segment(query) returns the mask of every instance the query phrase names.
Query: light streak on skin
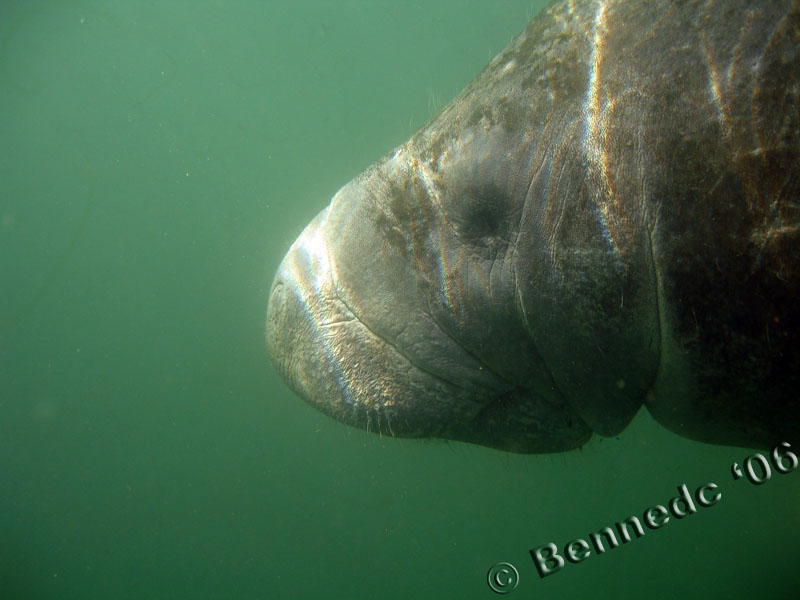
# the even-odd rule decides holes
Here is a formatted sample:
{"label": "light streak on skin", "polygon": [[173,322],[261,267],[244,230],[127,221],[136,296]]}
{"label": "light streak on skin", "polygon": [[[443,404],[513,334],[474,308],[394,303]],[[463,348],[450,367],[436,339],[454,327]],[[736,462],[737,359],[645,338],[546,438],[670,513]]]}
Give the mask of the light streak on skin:
{"label": "light streak on skin", "polygon": [[[338,276],[328,246],[325,234],[328,218],[337,202],[336,195],[331,204],[322,215],[304,230],[292,246],[289,254],[291,261],[282,266],[281,275],[285,285],[294,292],[302,309],[306,323],[314,329],[313,338],[320,341],[316,346],[317,362],[333,378],[340,392],[335,412],[341,420],[357,424],[361,418],[366,418],[368,427],[372,423],[371,404],[363,402],[367,394],[348,373],[345,367],[357,368],[358,364],[349,364],[347,347],[337,342],[336,329],[357,319],[351,309],[345,305],[346,311],[352,315],[344,318],[339,312],[331,312],[327,298],[338,297]],[[302,386],[316,377],[311,373],[298,373],[297,381]],[[381,416],[376,414],[375,418],[380,432]]]}
{"label": "light streak on skin", "polygon": [[[718,121],[723,125],[726,131],[726,136],[730,136],[731,126],[727,106],[723,99],[721,75],[710,51],[704,34],[701,41],[702,52],[705,57],[708,74],[709,86],[709,94],[716,111]],[[727,73],[728,79],[730,76],[730,67]]]}
{"label": "light streak on skin", "polygon": [[447,224],[445,212],[441,205],[441,200],[436,183],[428,165],[409,153],[407,160],[411,173],[422,181],[429,199],[431,208],[435,208],[432,214],[431,223],[431,235],[433,246],[437,248],[440,267],[438,274],[440,281],[440,288],[443,293],[442,299],[455,316],[460,313],[457,307],[457,296],[461,295],[448,281],[447,275],[452,269],[445,243],[445,236],[441,234]]}
{"label": "light streak on skin", "polygon": [[[709,82],[709,95],[715,108],[719,122],[726,128],[726,136],[730,137],[733,133],[734,129],[730,113],[729,104],[724,97],[725,92],[730,89],[736,74],[736,68],[739,62],[742,42],[754,19],[754,14],[752,10],[748,14],[747,20],[741,31],[739,40],[736,45],[729,63],[722,74],[722,70],[716,63],[709,47],[706,34],[704,32],[701,39],[701,49],[705,58]],[[760,55],[754,69],[757,71],[759,67]],[[755,86],[754,93],[760,88]]]}
{"label": "light streak on skin", "polygon": [[[718,121],[724,132],[723,141],[730,147],[738,175],[746,193],[746,198],[752,210],[767,212],[768,195],[761,194],[754,184],[756,176],[755,167],[752,162],[738,160],[742,154],[759,157],[762,165],[766,165],[766,150],[770,146],[759,127],[756,113],[763,88],[758,81],[762,67],[761,60],[769,48],[775,34],[783,23],[786,17],[781,20],[770,35],[766,44],[757,57],[749,72],[755,80],[750,98],[751,130],[747,129],[741,121],[736,121],[731,115],[731,105],[741,101],[736,91],[739,86],[737,81],[748,77],[747,65],[742,69],[737,69],[741,63],[741,48],[755,18],[755,13],[751,10],[748,14],[746,22],[742,27],[739,38],[728,64],[724,70],[714,59],[705,34],[701,37],[701,50],[704,57],[708,74],[708,93]],[[754,238],[766,239],[768,235],[762,235],[771,228],[772,224],[765,224],[764,228],[754,234]],[[744,146],[753,142],[754,147],[747,151],[733,151],[737,145]],[[752,142],[743,140],[747,134],[752,134]],[[780,229],[780,216],[776,216],[774,220]]]}
{"label": "light streak on skin", "polygon": [[[413,183],[414,177],[418,177],[422,180],[429,198],[433,199],[436,205],[439,206],[439,198],[438,191],[433,181],[433,177],[427,167],[423,167],[421,162],[410,152],[406,145],[396,151],[392,158],[394,168],[389,177],[401,174],[397,179],[407,181],[413,198]],[[422,270],[424,266],[424,261],[419,254],[421,250],[417,244],[417,232],[415,228],[416,221],[412,218],[408,223],[409,230],[408,234],[411,246],[411,254],[418,270]],[[440,239],[439,231],[441,224],[437,221],[431,220],[431,237]],[[425,205],[417,200],[417,208],[425,213]],[[439,247],[441,252],[442,243],[433,244]],[[439,213],[443,212],[440,208]]]}
{"label": "light streak on skin", "polygon": [[[767,133],[757,126],[758,120],[755,113],[758,104],[757,98],[764,90],[762,85],[756,85],[753,91],[753,98],[751,104],[751,121],[753,125],[754,134],[757,141],[757,147],[753,152],[761,155],[762,159],[762,163],[766,164],[766,156],[764,151],[769,145],[765,138]],[[759,54],[756,62],[753,67],[754,72],[760,77],[762,72],[762,60],[772,46],[773,42],[778,34],[785,28],[790,15],[788,14],[783,16],[774,28],[768,37],[766,43]]]}
{"label": "light streak on skin", "polygon": [[[334,324],[327,321],[322,302],[315,301],[333,284],[333,271],[324,234],[324,229],[330,210],[329,206],[319,222],[306,228],[292,245],[289,256],[293,257],[291,263],[283,267],[281,275],[287,288],[294,290],[299,299],[307,322],[321,334],[318,339],[327,341],[329,337],[323,330]],[[319,360],[330,373],[335,371],[329,367],[337,364],[337,358],[333,346],[326,341],[318,345]],[[350,397],[346,387],[339,379],[339,387],[343,390],[345,398]],[[304,272],[314,274],[310,279],[303,276]]]}
{"label": "light streak on skin", "polygon": [[[329,259],[327,246],[323,233],[324,229],[330,209],[328,208],[325,215],[315,227],[310,231],[306,228],[292,246],[290,251],[303,250],[297,254],[307,257],[309,262],[312,266],[310,270],[314,273],[313,292],[315,294],[321,290],[324,283],[331,275],[331,267]],[[291,269],[292,274],[298,271]]]}
{"label": "light streak on skin", "polygon": [[618,200],[610,174],[610,158],[604,147],[607,133],[607,123],[614,106],[613,99],[602,97],[600,79],[600,69],[603,58],[604,36],[606,29],[606,3],[602,1],[597,5],[591,36],[592,55],[591,53],[589,78],[583,112],[585,121],[584,140],[584,151],[588,159],[600,177],[607,200],[600,198],[597,207],[600,224],[603,229],[603,235],[614,253],[618,254],[619,240],[613,217],[617,208]]}
{"label": "light streak on skin", "polygon": [[593,163],[598,164],[601,159],[602,148],[599,143],[602,132],[602,110],[599,104],[599,72],[602,55],[603,39],[602,34],[605,27],[605,4],[601,2],[595,15],[592,37],[592,53],[590,61],[590,70],[586,98],[584,105],[584,112],[586,120],[586,129],[584,143],[585,152]]}

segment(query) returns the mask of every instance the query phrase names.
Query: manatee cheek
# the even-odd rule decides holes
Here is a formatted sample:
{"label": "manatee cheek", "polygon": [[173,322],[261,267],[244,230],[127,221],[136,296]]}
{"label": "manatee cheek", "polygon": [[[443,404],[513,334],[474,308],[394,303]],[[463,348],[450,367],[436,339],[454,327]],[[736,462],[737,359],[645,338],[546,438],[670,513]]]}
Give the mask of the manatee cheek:
{"label": "manatee cheek", "polygon": [[[267,317],[267,347],[277,369],[292,389],[317,409],[345,423],[382,434],[403,437],[434,437],[470,442],[515,452],[555,452],[580,446],[592,433],[558,394],[517,310],[511,246],[518,217],[512,188],[502,186],[508,175],[494,163],[450,173],[458,178],[440,198],[444,206],[432,201],[430,181],[392,157],[343,188],[298,238],[283,261],[272,288]],[[397,252],[404,244],[408,252]]]}

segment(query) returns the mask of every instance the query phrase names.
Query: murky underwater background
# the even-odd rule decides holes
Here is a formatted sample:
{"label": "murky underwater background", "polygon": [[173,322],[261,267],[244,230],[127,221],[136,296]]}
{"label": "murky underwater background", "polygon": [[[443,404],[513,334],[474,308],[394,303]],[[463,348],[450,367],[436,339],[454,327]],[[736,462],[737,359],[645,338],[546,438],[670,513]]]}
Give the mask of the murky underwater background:
{"label": "murky underwater background", "polygon": [[[0,599],[215,598],[493,598],[485,577],[490,566],[504,560],[516,565],[521,579],[509,598],[797,598],[800,592],[800,470],[760,485],[731,480],[730,467],[753,450],[709,446],[676,437],[642,413],[619,438],[596,439],[581,450],[560,455],[518,456],[458,443],[388,439],[347,428],[308,408],[283,385],[268,362],[263,337],[265,302],[272,275],[289,244],[343,183],[404,140],[458,92],[542,6],[529,0],[412,2],[348,0],[334,2],[5,0],[0,9]],[[720,503],[541,580],[527,551],[551,541],[559,546],[676,496],[680,483],[692,490],[709,481],[720,485]]]}

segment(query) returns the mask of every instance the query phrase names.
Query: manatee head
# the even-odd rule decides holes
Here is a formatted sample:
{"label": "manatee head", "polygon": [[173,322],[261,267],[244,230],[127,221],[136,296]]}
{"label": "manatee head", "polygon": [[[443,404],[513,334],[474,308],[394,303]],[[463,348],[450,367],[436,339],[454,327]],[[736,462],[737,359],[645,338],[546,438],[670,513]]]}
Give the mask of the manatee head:
{"label": "manatee head", "polygon": [[[579,78],[570,70],[550,86],[540,82],[550,67],[547,49],[531,58],[530,40],[562,31],[557,21],[547,19],[518,38],[462,94],[410,140],[342,188],[291,247],[273,282],[266,319],[269,355],[286,382],[308,402],[341,421],[387,435],[461,440],[516,452],[556,452],[581,446],[596,431],[610,436],[622,430],[640,406],[656,370],[658,333],[646,229],[638,226],[645,213],[604,220],[603,209],[590,206],[597,192],[584,155],[586,70]],[[575,47],[566,54],[588,53],[588,48]],[[610,224],[616,237],[609,241]]]}
{"label": "manatee head", "polygon": [[310,404],[341,421],[385,435],[460,440],[515,452],[557,452],[582,446],[592,434],[617,435],[644,404],[658,422],[683,436],[716,443],[766,446],[800,436],[800,350],[795,341],[800,325],[800,56],[800,8],[778,0],[753,5],[737,0],[724,15],[713,2],[555,1],[457,97],[412,138],[341,189],[292,246],[280,266],[270,291],[266,335],[270,358],[285,381]]}
{"label": "manatee head", "polygon": [[[591,430],[564,399],[529,334],[516,274],[515,238],[523,209],[506,188],[477,180],[461,181],[453,173],[445,193],[444,176],[406,145],[339,191],[328,206],[309,224],[281,263],[270,293],[267,318],[267,344],[273,362],[289,385],[312,405],[346,423],[390,436],[446,438],[522,452],[560,451],[586,442]],[[460,161],[476,159],[462,148]]]}

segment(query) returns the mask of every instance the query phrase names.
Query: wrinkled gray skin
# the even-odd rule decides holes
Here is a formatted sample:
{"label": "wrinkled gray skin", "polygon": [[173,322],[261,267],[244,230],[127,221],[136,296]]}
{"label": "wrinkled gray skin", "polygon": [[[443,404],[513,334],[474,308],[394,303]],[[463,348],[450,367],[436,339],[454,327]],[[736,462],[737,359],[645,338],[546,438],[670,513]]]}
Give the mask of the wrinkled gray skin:
{"label": "wrinkled gray skin", "polygon": [[341,189],[292,246],[273,281],[267,316],[267,343],[274,365],[292,388],[314,406],[344,422],[387,435],[462,440],[514,452],[557,452],[581,446],[595,433],[607,436],[621,433],[643,403],[658,422],[682,436],[713,443],[760,447],[800,438],[800,348],[797,337],[800,320],[800,3],[782,1],[590,1],[554,2],[419,133]]}

